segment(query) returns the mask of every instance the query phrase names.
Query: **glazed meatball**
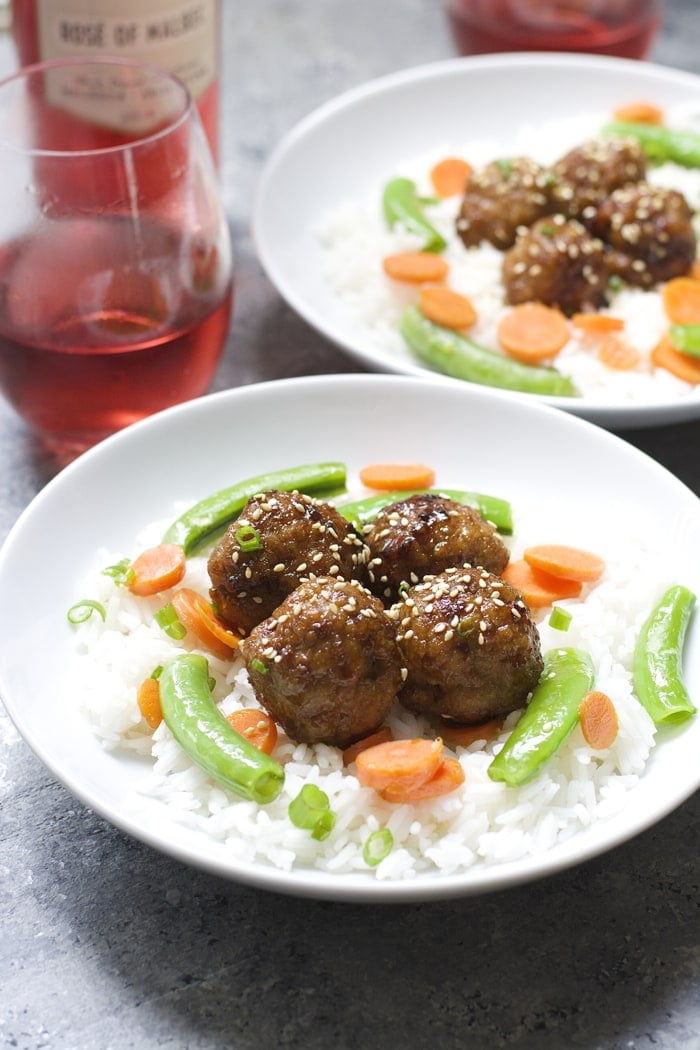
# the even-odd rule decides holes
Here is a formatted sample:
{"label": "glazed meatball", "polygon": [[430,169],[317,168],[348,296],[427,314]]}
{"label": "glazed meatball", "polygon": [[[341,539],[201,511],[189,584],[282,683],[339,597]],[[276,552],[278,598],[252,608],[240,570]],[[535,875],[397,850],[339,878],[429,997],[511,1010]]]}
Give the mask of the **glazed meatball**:
{"label": "glazed meatball", "polygon": [[558,307],[567,314],[604,305],[608,277],[608,262],[604,246],[600,239],[591,235],[580,222],[555,215],[540,220],[530,229],[519,236],[516,242],[504,255],[502,271],[506,302],[513,304],[534,301]]}
{"label": "glazed meatball", "polygon": [[554,165],[553,170],[557,180],[553,193],[560,211],[570,217],[586,218],[587,209],[595,209],[613,191],[622,186],[643,180],[646,175],[646,155],[637,141],[627,138],[601,138],[587,141],[571,150]]}
{"label": "glazed meatball", "polygon": [[250,498],[242,512],[210,554],[207,566],[211,582],[210,596],[221,618],[235,630],[244,635],[269,615],[303,578],[319,575],[353,578],[362,575],[366,558],[366,547],[354,529],[332,505],[297,492],[268,491]]}
{"label": "glazed meatball", "polygon": [[367,567],[370,589],[389,604],[398,597],[400,587],[417,583],[427,574],[436,574],[450,567],[467,563],[483,566],[496,573],[500,573],[508,562],[509,552],[493,525],[485,521],[477,510],[446,497],[432,494],[418,494],[399,501],[383,509],[365,529],[364,536],[369,552]]}
{"label": "glazed meatball", "polygon": [[529,158],[520,157],[495,161],[471,174],[456,222],[456,231],[466,247],[475,247],[485,240],[501,250],[513,245],[518,227],[529,226],[539,218],[553,210],[552,201],[552,189],[554,182],[552,174]]}
{"label": "glazed meatball", "polygon": [[630,284],[646,288],[689,272],[696,255],[696,239],[692,223],[693,213],[684,196],[676,190],[656,187],[643,182],[616,190],[600,205],[590,223],[590,229],[610,246],[609,261],[611,272]]}
{"label": "glazed meatball", "polygon": [[397,623],[397,639],[407,670],[407,679],[401,694],[401,702],[408,709],[425,715],[445,717],[466,725],[505,715],[523,706],[542,674],[543,662],[537,629],[519,592],[504,581],[482,569],[466,567],[450,569],[413,587],[389,612]]}
{"label": "glazed meatball", "polygon": [[321,742],[342,748],[376,730],[382,724],[403,683],[402,661],[395,635],[395,628],[379,600],[358,581],[323,577],[303,581],[270,616],[253,629],[240,647],[257,700],[294,741],[310,743]]}

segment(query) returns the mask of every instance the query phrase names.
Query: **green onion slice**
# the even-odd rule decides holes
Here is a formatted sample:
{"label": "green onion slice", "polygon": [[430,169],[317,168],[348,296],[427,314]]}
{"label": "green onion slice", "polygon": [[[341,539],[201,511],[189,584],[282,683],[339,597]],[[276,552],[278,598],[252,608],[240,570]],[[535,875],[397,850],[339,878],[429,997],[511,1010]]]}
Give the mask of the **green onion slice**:
{"label": "green onion slice", "polygon": [[259,674],[264,675],[268,673],[268,669],[266,665],[263,661],[258,658],[254,658],[250,663],[251,669],[255,671]]}
{"label": "green onion slice", "polygon": [[67,618],[71,624],[81,624],[85,622],[96,612],[104,622],[106,619],[106,611],[104,607],[100,602],[94,600],[86,599],[74,604],[67,612]]}
{"label": "green onion slice", "polygon": [[310,830],[313,839],[322,840],[328,837],[333,829],[336,819],[335,814],[331,811],[328,795],[314,784],[306,784],[288,806],[288,812],[290,819],[295,826],[302,829]]}
{"label": "green onion slice", "polygon": [[187,630],[184,624],[179,620],[174,606],[169,602],[154,614],[154,619],[162,629],[166,635],[175,640],[180,640],[185,637]]}
{"label": "green onion slice", "polygon": [[129,557],[125,558],[113,565],[105,567],[102,571],[103,575],[113,578],[117,586],[124,586],[129,584],[133,578],[134,574]]}
{"label": "green onion slice", "polygon": [[683,325],[677,324],[670,325],[670,338],[673,345],[679,351],[694,357],[700,357],[700,324]]}
{"label": "green onion slice", "polygon": [[394,844],[393,833],[387,828],[382,828],[371,833],[364,842],[363,849],[363,858],[366,864],[371,867],[375,867],[388,856],[392,849]]}
{"label": "green onion slice", "polygon": [[569,611],[558,606],[554,606],[549,618],[549,624],[553,629],[567,631],[572,621],[572,615]]}
{"label": "green onion slice", "polygon": [[241,549],[247,552],[262,549],[263,544],[259,532],[251,525],[245,525],[237,529],[235,533],[235,538]]}

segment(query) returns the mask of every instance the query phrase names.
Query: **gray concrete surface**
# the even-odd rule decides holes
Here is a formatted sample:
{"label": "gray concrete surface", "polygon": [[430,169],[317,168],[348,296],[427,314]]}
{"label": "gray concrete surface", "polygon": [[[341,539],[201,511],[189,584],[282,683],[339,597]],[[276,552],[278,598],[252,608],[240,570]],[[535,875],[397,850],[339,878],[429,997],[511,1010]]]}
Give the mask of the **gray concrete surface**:
{"label": "gray concrete surface", "polygon": [[[0,1046],[22,1050],[184,1050],[367,1050],[468,1050],[670,1050],[700,1048],[699,797],[694,797],[650,832],[584,866],[538,883],[489,896],[422,905],[364,906],[292,899],[246,888],[193,870],[126,837],[76,802],[37,761],[4,715],[0,713]],[[247,222],[257,176],[271,146],[303,115],[340,91],[382,73],[454,55],[441,5],[435,0],[268,0],[247,4],[224,0],[223,186],[238,254],[237,300],[229,347],[216,382],[217,389],[276,376],[361,370],[293,315],[263,277],[252,250]],[[51,473],[51,467],[4,402],[0,406],[0,540]],[[625,435],[700,492],[699,423]],[[670,0],[664,29],[652,56],[658,61],[700,73],[698,0]],[[8,49],[0,44],[0,61],[11,61]]]}

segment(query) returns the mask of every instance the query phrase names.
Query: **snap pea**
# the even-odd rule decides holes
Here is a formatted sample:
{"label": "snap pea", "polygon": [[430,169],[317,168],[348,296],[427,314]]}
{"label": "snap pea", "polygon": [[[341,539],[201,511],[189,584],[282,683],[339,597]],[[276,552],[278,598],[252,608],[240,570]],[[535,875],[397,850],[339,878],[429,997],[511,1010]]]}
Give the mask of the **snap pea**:
{"label": "snap pea", "polygon": [[571,648],[559,648],[549,652],[545,658],[543,672],[528,705],[499,754],[493,759],[487,770],[490,779],[514,786],[518,786],[532,779],[555,753],[574,728],[578,720],[578,710],[582,697],[593,687],[594,669],[590,656],[582,650]]}
{"label": "snap pea", "polygon": [[669,331],[671,341],[674,347],[680,351],[694,357],[700,357],[700,324],[683,325],[672,324]]}
{"label": "snap pea", "polygon": [[633,661],[633,677],[635,693],[655,724],[677,724],[696,714],[696,708],[690,699],[682,677],[683,646],[687,629],[696,601],[694,593],[679,584],[668,588],[645,622],[636,643]]}
{"label": "snap pea", "polygon": [[445,239],[426,218],[423,211],[422,202],[416,191],[415,183],[408,178],[397,177],[390,180],[385,186],[382,200],[385,219],[391,229],[399,222],[406,230],[424,237],[424,251],[441,252],[447,247]]}
{"label": "snap pea", "polygon": [[161,707],[164,720],[176,740],[191,760],[221,784],[246,799],[265,804],[274,800],[283,786],[285,775],[281,765],[255,747],[235,730],[217,708],[210,691],[207,659],[200,654],[184,653],[175,657],[164,666],[159,679]]}
{"label": "snap pea", "polygon": [[426,488],[428,489],[397,490],[367,497],[359,500],[337,505],[337,510],[359,530],[374,518],[384,507],[415,494],[429,494],[442,495],[456,501],[476,508],[485,520],[492,522],[501,534],[511,535],[513,531],[512,509],[509,502],[498,497],[474,492],[441,488]]}
{"label": "snap pea", "polygon": [[700,167],[700,135],[695,132],[675,129],[664,126],[630,122],[609,122],[602,129],[604,135],[620,137],[631,137],[637,140],[649,159],[658,162],[670,161],[688,168]]}
{"label": "snap pea", "polygon": [[524,364],[481,346],[454,331],[433,323],[426,318],[417,306],[411,305],[404,310],[400,324],[400,331],[408,345],[423,362],[440,373],[478,384],[534,394],[569,397],[577,395],[572,381],[552,368]]}
{"label": "snap pea", "polygon": [[179,543],[188,555],[219,532],[239,515],[248,500],[258,493],[273,489],[284,491],[298,490],[308,495],[321,496],[337,495],[346,488],[346,466],[338,462],[324,462],[315,464],[305,465],[259,475],[225,488],[204,499],[185,512],[169,526],[163,537],[163,543]]}

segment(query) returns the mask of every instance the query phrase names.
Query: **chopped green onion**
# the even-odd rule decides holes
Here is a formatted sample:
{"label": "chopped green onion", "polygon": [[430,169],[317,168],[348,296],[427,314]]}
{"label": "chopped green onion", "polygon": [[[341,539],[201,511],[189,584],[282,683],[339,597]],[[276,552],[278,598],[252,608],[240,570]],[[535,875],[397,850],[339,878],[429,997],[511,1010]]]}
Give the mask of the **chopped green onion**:
{"label": "chopped green onion", "polygon": [[670,326],[670,338],[673,345],[676,349],[693,357],[700,357],[700,324],[683,325],[675,324]]}
{"label": "chopped green onion", "polygon": [[500,172],[505,179],[509,179],[513,171],[513,166],[511,160],[504,158],[500,158],[495,162]]}
{"label": "chopped green onion", "polygon": [[545,236],[549,237],[553,237],[556,233],[556,227],[550,223],[539,225],[539,233]]}
{"label": "chopped green onion", "polygon": [[384,828],[372,832],[365,841],[363,847],[363,858],[366,864],[371,867],[375,867],[388,856],[393,847],[394,841],[392,833],[388,828]]}
{"label": "chopped green onion", "polygon": [[252,551],[261,549],[263,545],[260,535],[256,529],[250,525],[245,525],[236,530],[235,535],[236,540],[243,551]]}
{"label": "chopped green onion", "polygon": [[68,611],[66,616],[71,624],[81,624],[87,621],[91,616],[93,612],[97,612],[104,622],[106,619],[106,611],[103,605],[97,601],[86,599],[74,604]]}
{"label": "chopped green onion", "polygon": [[163,671],[163,665],[158,665],[153,671],[150,676],[153,679],[157,681],[160,677]]}
{"label": "chopped green onion", "polygon": [[166,635],[175,640],[180,640],[185,637],[187,630],[184,624],[179,620],[176,612],[172,604],[168,603],[154,614],[154,619],[162,629]]}
{"label": "chopped green onion", "polygon": [[265,663],[261,660],[255,657],[251,662],[251,669],[262,675],[268,674],[268,669]]}
{"label": "chopped green onion", "polygon": [[289,805],[288,812],[291,821],[298,828],[310,830],[313,839],[322,840],[328,837],[334,827],[336,819],[335,815],[330,809],[329,799],[326,793],[313,784],[305,784],[299,794]]}
{"label": "chopped green onion", "polygon": [[558,606],[554,606],[549,618],[549,625],[554,629],[564,631],[568,630],[572,619],[572,615],[569,611]]}
{"label": "chopped green onion", "polygon": [[113,578],[116,585],[121,586],[128,585],[134,577],[134,573],[129,558],[125,558],[120,561],[103,569],[102,574]]}
{"label": "chopped green onion", "polygon": [[411,588],[409,582],[404,580],[399,585],[397,589],[397,595],[399,599],[403,599]]}
{"label": "chopped green onion", "polygon": [[621,291],[624,286],[624,282],[619,275],[612,275],[608,281],[608,290],[613,293]]}
{"label": "chopped green onion", "polygon": [[466,637],[475,631],[476,624],[472,617],[464,617],[459,622],[457,626],[457,633],[462,637]]}

